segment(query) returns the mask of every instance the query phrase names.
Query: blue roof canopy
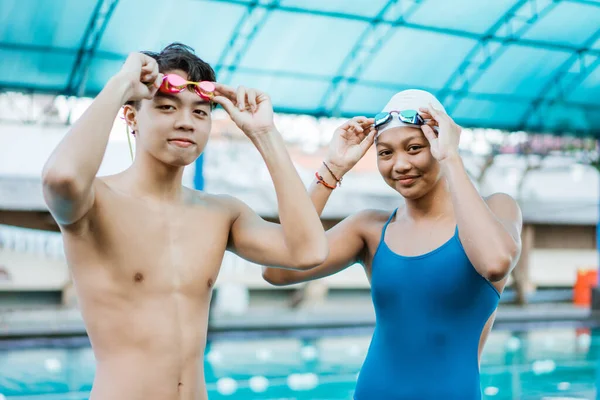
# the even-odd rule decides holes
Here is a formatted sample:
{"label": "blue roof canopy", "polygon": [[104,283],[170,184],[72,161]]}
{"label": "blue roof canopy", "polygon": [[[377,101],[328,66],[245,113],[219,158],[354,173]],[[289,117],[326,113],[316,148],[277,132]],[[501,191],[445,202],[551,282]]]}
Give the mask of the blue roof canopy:
{"label": "blue roof canopy", "polygon": [[371,115],[378,112],[395,92],[407,88],[423,88],[437,95],[458,123],[467,126],[600,136],[600,0],[350,0],[52,0],[3,0],[0,5],[0,89],[34,91],[77,96],[96,96],[111,75],[117,72],[129,52],[143,50],[157,50],[174,41],[187,44],[216,69],[219,81],[233,85],[255,86],[270,93],[277,111],[325,116]]}

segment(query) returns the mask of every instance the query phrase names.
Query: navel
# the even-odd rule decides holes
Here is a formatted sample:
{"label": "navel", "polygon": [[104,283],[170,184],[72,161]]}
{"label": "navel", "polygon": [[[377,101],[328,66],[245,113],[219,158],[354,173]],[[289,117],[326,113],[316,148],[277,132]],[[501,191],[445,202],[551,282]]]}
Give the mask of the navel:
{"label": "navel", "polygon": [[138,272],[134,275],[134,281],[137,283],[142,282],[144,279],[144,277],[142,273]]}
{"label": "navel", "polygon": [[213,279],[211,278],[209,278],[207,282],[207,284],[208,288],[212,288],[214,283]]}

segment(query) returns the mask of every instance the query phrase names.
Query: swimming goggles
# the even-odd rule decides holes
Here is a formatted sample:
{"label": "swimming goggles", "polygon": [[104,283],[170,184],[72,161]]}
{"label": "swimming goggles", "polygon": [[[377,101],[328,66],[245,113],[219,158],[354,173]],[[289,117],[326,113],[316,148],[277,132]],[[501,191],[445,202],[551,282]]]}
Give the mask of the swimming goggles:
{"label": "swimming goggles", "polygon": [[419,126],[425,123],[423,119],[416,110],[404,110],[400,111],[396,110],[391,111],[378,113],[374,118],[375,119],[374,126],[377,129],[393,120],[393,113],[397,114],[400,121],[406,124]]}
{"label": "swimming goggles", "polygon": [[209,81],[194,82],[186,80],[180,76],[175,74],[168,74],[163,77],[163,80],[159,90],[164,93],[180,93],[188,87],[193,86],[196,93],[203,99],[209,101],[214,97],[214,93],[216,88],[214,83]]}

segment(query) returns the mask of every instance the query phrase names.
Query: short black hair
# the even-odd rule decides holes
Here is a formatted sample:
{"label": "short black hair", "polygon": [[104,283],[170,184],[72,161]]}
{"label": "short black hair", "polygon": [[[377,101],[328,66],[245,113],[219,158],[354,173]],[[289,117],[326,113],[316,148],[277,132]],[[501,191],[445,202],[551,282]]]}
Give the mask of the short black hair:
{"label": "short black hair", "polygon": [[[215,82],[216,78],[215,71],[211,66],[196,55],[194,49],[181,43],[175,42],[163,48],[160,52],[142,51],[142,53],[155,59],[158,65],[160,74],[168,71],[172,71],[178,69],[186,72],[190,81],[210,81]],[[127,102],[126,104],[132,105],[136,108],[139,108],[140,102]]]}

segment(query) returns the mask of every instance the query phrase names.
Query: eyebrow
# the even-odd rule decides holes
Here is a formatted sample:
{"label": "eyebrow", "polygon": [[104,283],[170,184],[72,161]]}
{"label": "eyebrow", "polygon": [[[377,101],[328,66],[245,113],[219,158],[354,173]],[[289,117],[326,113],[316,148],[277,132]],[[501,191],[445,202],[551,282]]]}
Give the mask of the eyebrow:
{"label": "eyebrow", "polygon": [[[166,98],[181,104],[181,100],[177,95],[168,93],[158,92],[155,94],[155,98]],[[201,105],[205,105],[210,106],[210,102],[201,99],[194,101],[193,104],[195,106]]]}
{"label": "eyebrow", "polygon": [[[422,135],[418,135],[414,134],[412,135],[411,135],[402,140],[401,143],[403,144],[415,139],[420,139]],[[384,141],[383,142],[379,141],[377,141],[376,145],[382,145],[386,146],[391,147],[392,145]]]}

